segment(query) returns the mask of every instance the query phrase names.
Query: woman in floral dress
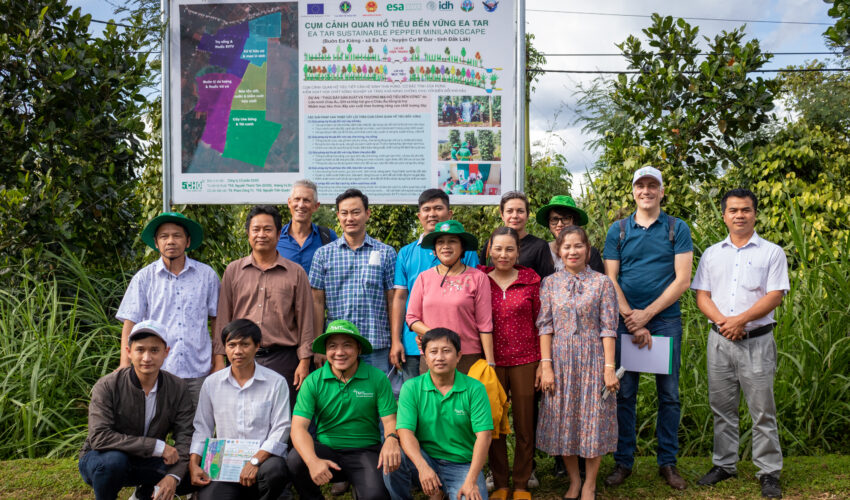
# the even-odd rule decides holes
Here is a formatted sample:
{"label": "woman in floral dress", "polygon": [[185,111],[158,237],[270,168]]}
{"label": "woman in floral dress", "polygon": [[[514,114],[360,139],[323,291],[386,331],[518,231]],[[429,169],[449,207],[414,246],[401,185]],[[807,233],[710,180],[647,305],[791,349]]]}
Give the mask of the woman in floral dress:
{"label": "woman in floral dress", "polygon": [[[544,391],[537,431],[537,447],[552,455],[562,455],[570,478],[570,486],[565,495],[566,499],[591,499],[595,497],[596,479],[602,455],[616,450],[617,438],[616,399],[612,396],[603,401],[601,395],[603,388],[615,391],[620,387],[615,372],[615,349],[618,308],[615,290],[609,278],[588,268],[590,246],[584,229],[570,225],[557,236],[557,248],[566,268],[544,279],[541,289],[541,310],[537,320],[541,346],[541,387]],[[586,481],[582,487],[578,466],[578,456],[586,458]]]}

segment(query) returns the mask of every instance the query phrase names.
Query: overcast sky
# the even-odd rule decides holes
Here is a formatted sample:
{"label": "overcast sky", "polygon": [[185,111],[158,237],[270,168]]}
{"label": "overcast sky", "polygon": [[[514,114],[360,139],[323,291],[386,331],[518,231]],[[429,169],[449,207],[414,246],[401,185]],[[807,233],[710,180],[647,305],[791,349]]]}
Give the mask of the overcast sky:
{"label": "overcast sky", "polygon": [[[747,36],[758,38],[765,52],[822,52],[827,50],[822,33],[828,26],[816,24],[792,24],[696,20],[695,17],[743,20],[759,20],[832,24],[833,20],[827,15],[828,4],[820,0],[692,0],[688,2],[653,0],[605,0],[598,2],[563,0],[526,0],[526,30],[536,36],[535,47],[543,53],[618,53],[616,44],[625,40],[629,34],[642,35],[641,30],[650,24],[648,17],[628,17],[623,15],[648,16],[654,12],[684,18],[700,28],[700,34],[712,38],[721,31],[747,24]],[[595,75],[584,75],[551,73],[542,76],[533,95],[530,114],[532,141],[564,155],[572,172],[583,173],[593,165],[596,155],[585,147],[587,139],[580,131],[581,125],[574,125],[575,116],[571,109],[576,99],[574,94],[578,83],[591,81]],[[548,57],[545,68],[572,70],[615,70],[626,69],[623,57]],[[113,8],[106,0],[69,0],[71,5],[78,6],[97,19],[111,19]],[[789,55],[775,57],[766,67],[779,68],[826,56]],[[578,12],[605,14],[619,15],[591,15]]]}

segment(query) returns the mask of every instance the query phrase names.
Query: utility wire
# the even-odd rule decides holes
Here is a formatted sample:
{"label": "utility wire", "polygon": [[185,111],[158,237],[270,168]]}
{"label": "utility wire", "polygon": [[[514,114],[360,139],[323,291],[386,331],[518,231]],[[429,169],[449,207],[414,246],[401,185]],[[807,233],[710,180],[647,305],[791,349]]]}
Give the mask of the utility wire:
{"label": "utility wire", "polygon": [[135,26],[117,22],[113,21],[106,21],[94,19],[91,19],[90,22],[95,23],[107,25],[112,25],[120,27],[131,29],[135,29],[151,31],[159,31],[159,28],[151,28],[139,26]]}
{"label": "utility wire", "polygon": [[[626,70],[616,71],[594,70],[571,70],[549,69],[543,69],[527,68],[526,73],[553,73],[576,74],[644,74],[644,72],[639,70]],[[819,69],[813,68],[790,68],[788,69],[778,69],[750,70],[746,73],[795,73],[818,72],[850,72],[850,68],[823,68]],[[680,71],[681,74],[700,74],[701,71],[694,70],[692,71]]]}
{"label": "utility wire", "polygon": [[[706,17],[684,16],[674,16],[677,17],[694,20],[709,21],[755,23],[783,24],[806,25],[815,25],[832,26],[833,23],[797,21],[766,20],[750,19],[735,19]],[[616,13],[590,12],[588,11],[575,11],[544,9],[526,9],[527,12],[537,12],[563,14],[604,16],[623,17],[651,18],[651,15]]]}

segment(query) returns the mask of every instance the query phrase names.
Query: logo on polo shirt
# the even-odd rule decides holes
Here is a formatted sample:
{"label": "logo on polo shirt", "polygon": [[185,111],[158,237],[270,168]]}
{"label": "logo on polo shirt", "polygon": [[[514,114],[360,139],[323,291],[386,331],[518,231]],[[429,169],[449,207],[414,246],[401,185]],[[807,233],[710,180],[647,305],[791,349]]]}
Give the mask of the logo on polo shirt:
{"label": "logo on polo shirt", "polygon": [[465,416],[466,414],[466,412],[462,409],[454,409],[455,414],[461,416]]}
{"label": "logo on polo shirt", "polygon": [[373,398],[375,393],[371,392],[367,392],[355,389],[353,391],[356,397],[361,398]]}

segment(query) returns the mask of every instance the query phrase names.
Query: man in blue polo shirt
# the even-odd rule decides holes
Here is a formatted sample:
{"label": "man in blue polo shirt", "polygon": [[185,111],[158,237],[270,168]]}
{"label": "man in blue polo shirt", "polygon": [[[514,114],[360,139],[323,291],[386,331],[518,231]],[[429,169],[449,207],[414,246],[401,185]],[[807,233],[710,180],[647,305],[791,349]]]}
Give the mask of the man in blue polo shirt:
{"label": "man in blue polo shirt", "polygon": [[309,274],[313,256],[316,250],[322,246],[337,239],[336,233],[331,229],[312,223],[312,216],[319,207],[317,187],[313,182],[302,178],[294,183],[287,202],[291,217],[291,221],[284,225],[277,245],[277,249],[281,256],[298,264]]}
{"label": "man in blue polo shirt", "polygon": [[[419,239],[403,247],[399,252],[396,262],[394,283],[395,293],[392,305],[391,324],[393,342],[390,353],[390,361],[403,375],[404,381],[417,376],[420,372],[420,352],[416,342],[416,334],[411,331],[404,320],[410,291],[418,275],[440,263],[433,250],[422,248],[421,242],[423,237],[433,231],[437,224],[453,218],[448,195],[439,189],[428,189],[422,192],[418,200],[419,209],[417,216],[424,231]],[[473,269],[479,263],[476,251],[465,251],[462,262]]]}
{"label": "man in blue polo shirt", "polygon": [[[646,165],[635,172],[633,178],[633,193],[637,210],[628,218],[615,222],[608,231],[604,251],[606,273],[615,285],[621,317],[618,328],[616,359],[619,366],[623,334],[633,334],[633,342],[641,348],[652,348],[652,335],[671,337],[673,355],[671,375],[655,375],[659,403],[656,427],[658,472],[672,488],[683,490],[688,486],[676,469],[680,408],[678,388],[682,330],[679,298],[689,288],[693,255],[692,241],[687,223],[663,213],[660,206],[664,193],[661,171]],[[618,439],[614,471],[605,479],[608,486],[618,486],[631,474],[636,446],[636,402],[640,372],[626,372],[617,395]]]}

